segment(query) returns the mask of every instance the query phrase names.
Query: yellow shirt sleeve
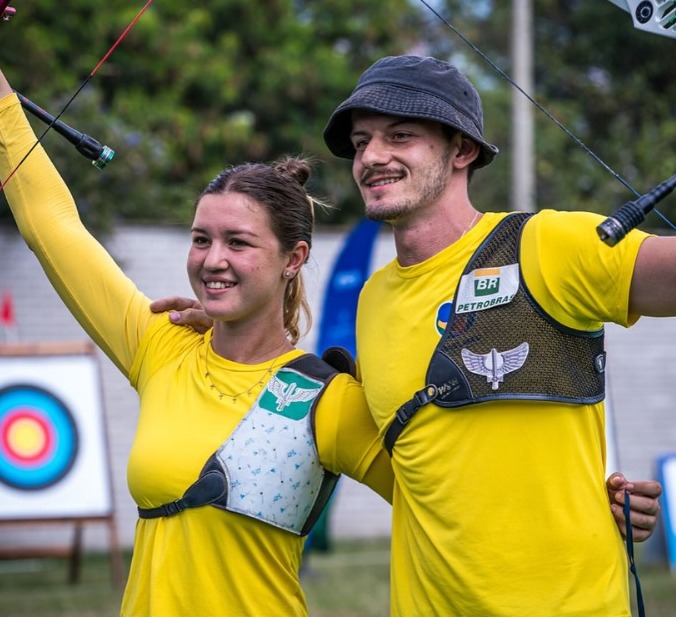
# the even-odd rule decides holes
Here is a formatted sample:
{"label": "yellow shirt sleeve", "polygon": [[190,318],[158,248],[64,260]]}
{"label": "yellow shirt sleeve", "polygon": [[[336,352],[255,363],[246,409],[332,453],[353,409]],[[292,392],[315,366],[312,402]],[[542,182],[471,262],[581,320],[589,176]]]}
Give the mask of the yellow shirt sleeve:
{"label": "yellow shirt sleeve", "polygon": [[89,233],[80,220],[73,197],[41,145],[34,146],[37,140],[16,96],[12,94],[0,99],[0,177],[4,180],[13,174],[5,186],[4,191],[22,237],[38,259],[51,283],[67,307],[87,333],[123,373],[127,375],[143,332],[153,317],[148,308],[149,301],[124,274],[100,243]]}
{"label": "yellow shirt sleeve", "polygon": [[391,503],[394,479],[390,457],[382,447],[377,428],[368,408],[361,384],[347,374],[340,374],[335,377],[328,387],[319,404],[315,420],[317,441],[321,460],[324,466],[335,473],[344,473],[350,477],[368,486]]}
{"label": "yellow shirt sleeve", "polygon": [[603,216],[593,213],[544,210],[526,223],[521,244],[523,277],[533,296],[550,315],[566,326],[584,330],[597,330],[607,321],[626,326],[632,325],[639,318],[628,314],[629,296],[634,265],[641,244],[650,235],[640,230],[633,230],[617,246],[611,247],[602,242],[596,233],[596,227],[604,220]]}

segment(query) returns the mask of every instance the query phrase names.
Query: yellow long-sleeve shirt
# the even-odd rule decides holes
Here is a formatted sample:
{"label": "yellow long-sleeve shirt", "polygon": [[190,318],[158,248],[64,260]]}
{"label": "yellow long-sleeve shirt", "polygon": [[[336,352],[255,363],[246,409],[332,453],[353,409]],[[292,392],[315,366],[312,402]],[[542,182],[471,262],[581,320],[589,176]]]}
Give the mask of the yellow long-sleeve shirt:
{"label": "yellow long-sleeve shirt", "polygon": [[[226,392],[241,393],[234,402],[228,397],[219,398],[205,378],[210,332],[205,337],[187,328],[172,326],[166,315],[152,315],[147,299],[80,222],[74,200],[41,146],[36,147],[4,189],[21,234],[42,265],[53,286],[80,324],[137,389],[140,401],[138,426],[128,465],[128,485],[136,504],[147,509],[179,498],[196,479],[205,462],[239,422],[261,390],[245,391],[268,371],[270,363],[244,366],[209,353],[209,371]],[[132,564],[121,612],[124,617],[301,616],[308,614],[298,578],[303,538],[244,516],[206,506],[185,511],[173,517],[137,521]],[[371,486],[387,499],[391,499],[393,476],[388,455],[383,452],[360,385],[344,373],[333,380],[320,402],[316,416],[316,440],[321,464],[333,472],[346,474]],[[37,140],[14,94],[0,99],[0,177],[6,178]],[[275,360],[280,365],[303,352],[297,349]]]}

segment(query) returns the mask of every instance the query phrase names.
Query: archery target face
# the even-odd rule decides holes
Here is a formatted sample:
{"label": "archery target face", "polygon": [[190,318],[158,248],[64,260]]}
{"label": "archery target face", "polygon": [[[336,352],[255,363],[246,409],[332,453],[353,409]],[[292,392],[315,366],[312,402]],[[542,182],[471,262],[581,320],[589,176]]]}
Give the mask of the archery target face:
{"label": "archery target face", "polygon": [[31,385],[15,385],[0,390],[0,482],[19,490],[36,490],[46,488],[59,482],[68,472],[76,459],[78,448],[78,438],[77,427],[70,411],[59,399],[49,392]]}
{"label": "archery target face", "polygon": [[107,449],[104,429],[98,369],[94,355],[84,354],[57,356],[0,356],[0,519],[40,518],[108,515],[112,510],[112,503]]}

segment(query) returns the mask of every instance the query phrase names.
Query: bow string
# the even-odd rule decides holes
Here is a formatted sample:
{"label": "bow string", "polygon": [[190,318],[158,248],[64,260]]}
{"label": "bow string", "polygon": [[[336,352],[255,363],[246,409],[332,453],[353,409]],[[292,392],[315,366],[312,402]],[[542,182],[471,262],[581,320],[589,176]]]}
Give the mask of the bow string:
{"label": "bow string", "polygon": [[[107,146],[103,146],[93,138],[77,131],[59,120],[75,99],[108,59],[140,18],[152,4],[153,0],[148,0],[118,37],[94,68],[87,76],[59,112],[54,116],[50,114],[19,93],[16,93],[24,109],[28,111],[48,125],[37,140],[3,182],[0,183],[0,193],[8,182],[35,148],[40,144],[47,133],[53,129],[73,144],[81,154],[91,159],[94,166],[101,170],[113,157],[115,152]],[[11,0],[0,0],[0,15],[3,20],[8,20],[16,14],[16,10],[8,6]]]}
{"label": "bow string", "polygon": [[[615,245],[630,231],[644,220],[646,214],[652,210],[673,230],[676,226],[654,207],[676,188],[676,174],[669,178],[647,193],[641,194],[625,179],[541,104],[530,95],[513,79],[494,62],[476,45],[472,42],[425,0],[419,1],[458,37],[485,61],[491,68],[516,89],[572,139],[580,147],[635,196],[636,200],[627,202],[597,227],[597,232],[602,241],[611,246]],[[639,14],[643,20],[642,29],[665,36],[676,38],[676,0],[608,0],[630,12],[635,4],[634,15]],[[658,12],[653,9],[653,2],[662,6]],[[650,5],[651,11],[644,5]]]}

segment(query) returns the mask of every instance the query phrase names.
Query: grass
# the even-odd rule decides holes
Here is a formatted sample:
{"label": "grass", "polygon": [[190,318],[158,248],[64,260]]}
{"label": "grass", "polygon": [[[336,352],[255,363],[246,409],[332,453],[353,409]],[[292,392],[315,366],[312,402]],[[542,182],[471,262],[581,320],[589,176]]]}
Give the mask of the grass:
{"label": "grass", "polygon": [[[0,614],[5,617],[118,617],[122,591],[113,585],[109,560],[105,555],[89,554],[83,557],[80,582],[76,584],[68,584],[68,562],[64,559],[43,559],[0,562]],[[332,551],[325,553],[311,552],[302,576],[303,586],[306,591],[311,617],[387,617],[389,586],[389,552],[387,540],[336,542]],[[672,574],[666,566],[642,565],[639,558],[638,564],[647,617],[674,617],[676,613],[676,574]],[[124,555],[126,569],[129,563],[129,554]]]}
{"label": "grass", "polygon": [[[638,564],[638,574],[640,578],[645,607],[646,617],[673,617],[676,613],[676,574],[670,572],[666,565],[660,567],[653,565],[647,566]],[[633,614],[638,614],[635,610]],[[634,589],[632,581],[632,590]]]}
{"label": "grass", "polygon": [[3,617],[118,617],[122,591],[114,587],[111,577],[108,559],[101,555],[85,555],[83,559],[81,577],[77,584],[68,583],[67,560],[53,558],[0,562],[0,605]]}
{"label": "grass", "polygon": [[338,542],[329,553],[311,552],[306,561],[301,580],[307,599],[311,617],[387,617],[389,604],[389,540],[350,542]]}

